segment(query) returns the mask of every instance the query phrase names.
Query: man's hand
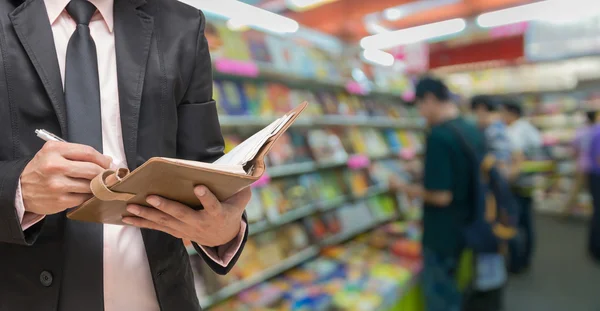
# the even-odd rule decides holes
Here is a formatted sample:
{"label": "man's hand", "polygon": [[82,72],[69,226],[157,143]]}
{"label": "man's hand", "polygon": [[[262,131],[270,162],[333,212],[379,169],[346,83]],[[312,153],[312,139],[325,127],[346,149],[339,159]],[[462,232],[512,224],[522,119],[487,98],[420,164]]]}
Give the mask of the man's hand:
{"label": "man's hand", "polygon": [[20,178],[23,201],[27,212],[43,215],[55,214],[79,205],[91,197],[90,181],[99,174],[110,167],[111,158],[100,153],[90,146],[61,142],[47,142],[25,168]]}
{"label": "man's hand", "polygon": [[400,179],[394,176],[390,176],[389,180],[388,181],[390,189],[390,190],[398,192],[403,192],[405,191],[406,183]]}
{"label": "man's hand", "polygon": [[402,180],[392,175],[389,180],[389,186],[392,191],[399,192],[405,194],[409,200],[413,200],[417,198],[423,197],[424,190],[421,186],[412,184],[407,184]]}
{"label": "man's hand", "polygon": [[162,231],[176,237],[192,241],[204,246],[213,247],[223,245],[231,241],[239,234],[243,211],[251,199],[251,191],[248,187],[221,203],[205,186],[199,186],[193,190],[205,209],[197,211],[185,205],[157,196],[149,196],[146,201],[155,208],[151,208],[138,205],[129,205],[127,210],[138,217],[124,217],[122,222],[139,227]]}

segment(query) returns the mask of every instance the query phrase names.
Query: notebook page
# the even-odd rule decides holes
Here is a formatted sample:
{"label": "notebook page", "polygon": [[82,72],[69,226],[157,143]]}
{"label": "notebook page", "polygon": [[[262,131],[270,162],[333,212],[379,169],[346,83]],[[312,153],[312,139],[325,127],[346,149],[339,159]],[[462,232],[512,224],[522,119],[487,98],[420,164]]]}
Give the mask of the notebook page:
{"label": "notebook page", "polygon": [[253,149],[248,152],[242,164],[243,165],[245,166],[246,164],[254,159],[256,155],[264,145],[268,139],[269,139],[277,134],[286,124],[289,120],[293,117],[294,113],[290,113],[289,115],[286,115],[281,118],[281,122],[279,122],[278,126],[268,135],[264,141],[259,144],[255,145]]}
{"label": "notebook page", "polygon": [[254,147],[256,145],[260,144],[268,134],[274,126],[270,126],[253,135],[253,136],[246,140],[216,161],[214,163],[219,164],[242,165],[245,160],[246,156]]}
{"label": "notebook page", "polygon": [[256,148],[259,148],[271,137],[274,130],[277,129],[280,123],[284,119],[279,118],[237,146],[229,152],[213,163],[218,164],[239,165],[243,166],[245,163],[249,153],[253,153]]}
{"label": "notebook page", "polygon": [[246,173],[242,166],[238,165],[222,165],[195,161],[178,159],[168,158],[160,158],[174,163],[187,165],[197,167],[208,168],[221,171],[226,172],[237,174],[246,175]]}

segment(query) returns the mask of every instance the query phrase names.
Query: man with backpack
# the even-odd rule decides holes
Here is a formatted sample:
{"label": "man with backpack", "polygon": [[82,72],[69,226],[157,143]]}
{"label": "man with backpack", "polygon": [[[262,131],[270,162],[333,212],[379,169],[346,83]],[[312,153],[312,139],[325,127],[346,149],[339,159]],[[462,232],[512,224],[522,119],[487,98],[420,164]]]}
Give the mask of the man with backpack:
{"label": "man with backpack", "polygon": [[[450,91],[441,80],[430,77],[420,79],[416,87],[416,103],[420,113],[426,120],[430,128],[426,141],[426,151],[424,163],[424,185],[407,185],[392,179],[391,186],[410,197],[421,197],[424,203],[423,216],[423,252],[424,264],[422,276],[422,283],[426,299],[426,311],[458,311],[462,309],[463,297],[456,281],[456,275],[461,256],[466,246],[464,229],[473,222],[476,199],[474,187],[477,166],[473,165],[473,158],[463,146],[463,139],[468,140],[479,158],[485,151],[483,136],[475,126],[460,116],[458,108],[452,100]],[[461,137],[454,132],[459,130]]]}

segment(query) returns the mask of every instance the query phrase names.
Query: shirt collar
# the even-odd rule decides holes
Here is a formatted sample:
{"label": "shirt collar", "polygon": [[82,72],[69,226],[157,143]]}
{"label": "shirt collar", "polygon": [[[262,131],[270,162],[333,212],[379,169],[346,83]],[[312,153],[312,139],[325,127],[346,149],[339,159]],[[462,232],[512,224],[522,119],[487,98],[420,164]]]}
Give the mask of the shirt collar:
{"label": "shirt collar", "polygon": [[[105,22],[110,32],[112,32],[114,27],[113,8],[114,0],[88,0],[96,6],[101,16]],[[62,13],[70,1],[71,0],[44,0],[49,18],[50,24],[54,24],[54,23]]]}
{"label": "shirt collar", "polygon": [[114,21],[113,16],[114,18],[113,10],[114,0],[90,0],[98,9],[98,10],[102,16],[108,28],[111,33],[113,32],[114,25]]}

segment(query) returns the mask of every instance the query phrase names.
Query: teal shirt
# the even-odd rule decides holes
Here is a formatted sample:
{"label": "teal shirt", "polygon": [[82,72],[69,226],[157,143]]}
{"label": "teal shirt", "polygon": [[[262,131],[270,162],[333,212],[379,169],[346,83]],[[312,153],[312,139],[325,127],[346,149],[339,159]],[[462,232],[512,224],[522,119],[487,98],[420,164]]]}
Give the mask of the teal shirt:
{"label": "teal shirt", "polygon": [[462,145],[460,138],[448,125],[452,124],[457,127],[476,151],[482,154],[485,150],[484,137],[475,125],[462,118],[457,118],[432,127],[426,141],[426,147],[424,177],[424,186],[427,191],[451,191],[453,199],[449,206],[436,206],[425,203],[423,215],[424,230],[423,235],[423,246],[442,255],[453,256],[458,256],[464,247],[463,229],[471,221],[474,208],[472,189],[472,171],[474,167]]}

